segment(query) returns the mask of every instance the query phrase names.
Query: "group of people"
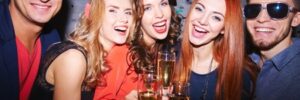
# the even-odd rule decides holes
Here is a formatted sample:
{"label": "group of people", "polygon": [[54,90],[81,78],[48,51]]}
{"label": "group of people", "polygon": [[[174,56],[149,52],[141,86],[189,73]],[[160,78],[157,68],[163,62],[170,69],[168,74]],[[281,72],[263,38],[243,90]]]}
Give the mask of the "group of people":
{"label": "group of people", "polygon": [[[178,51],[175,72],[172,81],[187,84],[188,95],[191,100],[249,100],[253,99],[260,100],[300,100],[300,92],[296,92],[300,89],[300,39],[292,36],[294,27],[300,25],[300,0],[247,0],[246,6],[241,6],[241,0],[193,0],[184,23],[182,32],[180,25],[180,19],[176,14],[173,7],[168,0],[89,0],[74,31],[70,34],[66,34],[66,40],[61,40],[58,31],[46,25],[59,11],[62,5],[63,0],[0,0],[0,99],[7,100],[81,100],[100,100],[105,99],[126,100],[138,100],[137,84],[141,81],[139,75],[145,71],[157,68],[156,63],[157,53],[163,46],[168,45],[172,52]],[[178,39],[180,34],[183,38]]]}

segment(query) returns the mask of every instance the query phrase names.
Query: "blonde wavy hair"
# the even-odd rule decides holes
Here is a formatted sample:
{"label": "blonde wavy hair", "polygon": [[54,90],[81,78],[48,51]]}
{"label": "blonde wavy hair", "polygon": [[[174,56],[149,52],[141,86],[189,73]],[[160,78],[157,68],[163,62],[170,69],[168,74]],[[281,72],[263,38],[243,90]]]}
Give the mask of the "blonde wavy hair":
{"label": "blonde wavy hair", "polygon": [[[68,40],[72,41],[83,47],[87,52],[87,70],[84,81],[83,89],[90,89],[96,86],[97,85],[101,85],[106,84],[105,80],[103,79],[103,75],[109,68],[105,63],[105,58],[107,54],[107,51],[105,51],[99,38],[100,36],[100,31],[102,26],[101,23],[103,20],[105,12],[105,4],[104,0],[90,0],[87,5],[91,7],[82,14],[80,18],[80,22],[78,23],[74,32],[67,36],[66,36]],[[131,40],[133,36],[132,34],[135,28],[136,17],[134,0],[130,0],[130,1],[132,5],[133,13],[133,25],[131,25],[128,38],[126,42],[127,43]]]}

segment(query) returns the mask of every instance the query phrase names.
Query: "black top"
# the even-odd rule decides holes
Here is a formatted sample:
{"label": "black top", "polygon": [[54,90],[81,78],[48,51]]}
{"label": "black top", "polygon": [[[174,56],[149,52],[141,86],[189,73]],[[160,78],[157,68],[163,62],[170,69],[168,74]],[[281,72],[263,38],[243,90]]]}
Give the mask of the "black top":
{"label": "black top", "polygon": [[[191,70],[191,74],[189,82],[190,86],[189,87],[189,92],[190,100],[202,100],[203,96],[205,96],[205,100],[214,100],[215,95],[215,91],[217,82],[217,69],[215,69],[215,70],[209,73],[205,74],[199,74],[192,71]],[[241,100],[250,100],[251,98],[251,87],[253,87],[251,84],[251,80],[250,75],[248,72],[244,71],[243,76],[243,87]],[[204,95],[204,92],[207,92],[207,95]],[[207,81],[207,86],[206,84]]]}
{"label": "black top", "polygon": [[[70,41],[64,41],[66,42],[61,42],[54,44],[47,50],[46,54],[42,59],[38,76],[37,77],[33,86],[30,97],[30,100],[53,100],[53,98],[54,86],[46,81],[46,73],[49,66],[56,58],[64,52],[70,49],[75,49],[81,52],[86,56],[86,52],[83,47],[82,47],[75,43]],[[81,100],[92,100],[93,98],[94,91],[89,91],[82,89],[81,96]]]}

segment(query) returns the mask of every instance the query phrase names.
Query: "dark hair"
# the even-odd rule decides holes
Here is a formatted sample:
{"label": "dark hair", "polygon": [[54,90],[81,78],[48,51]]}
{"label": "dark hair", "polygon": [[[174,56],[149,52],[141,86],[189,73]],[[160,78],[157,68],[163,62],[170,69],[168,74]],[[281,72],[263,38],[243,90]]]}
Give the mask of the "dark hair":
{"label": "dark hair", "polygon": [[[166,39],[157,41],[156,42],[153,47],[148,47],[143,39],[143,34],[144,34],[141,29],[141,22],[144,12],[143,0],[137,0],[136,4],[137,4],[136,8],[138,16],[138,17],[136,25],[136,31],[130,45],[131,45],[130,49],[129,58],[131,61],[130,69],[134,68],[134,71],[137,73],[141,73],[143,69],[144,70],[151,69],[155,67],[155,59],[158,51],[161,46],[167,44],[165,45],[169,45],[174,46],[180,31],[179,23],[180,24],[178,17],[175,12],[175,9],[170,4],[171,10],[171,18],[170,27],[168,31],[168,35],[167,35]],[[173,50],[175,49],[173,48],[172,48]]]}
{"label": "dark hair", "polygon": [[299,12],[300,8],[300,0],[293,0],[293,2],[295,6],[295,7]]}

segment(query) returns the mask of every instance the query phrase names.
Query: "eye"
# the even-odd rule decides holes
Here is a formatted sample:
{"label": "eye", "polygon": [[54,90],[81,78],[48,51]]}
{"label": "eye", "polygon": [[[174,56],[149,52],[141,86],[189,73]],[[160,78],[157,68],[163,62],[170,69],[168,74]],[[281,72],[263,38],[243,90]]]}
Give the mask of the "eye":
{"label": "eye", "polygon": [[200,12],[204,11],[203,10],[203,8],[201,7],[195,7],[196,10]]}
{"label": "eye", "polygon": [[152,10],[150,9],[152,8],[148,6],[144,8],[144,11]]}
{"label": "eye", "polygon": [[132,12],[130,11],[126,11],[125,14],[128,15],[132,15]]}
{"label": "eye", "polygon": [[166,1],[165,1],[160,4],[163,6],[168,6],[170,4]]}
{"label": "eye", "polygon": [[115,13],[118,12],[114,9],[109,9],[109,12],[111,13]]}
{"label": "eye", "polygon": [[214,21],[218,21],[219,22],[223,20],[220,16],[212,16],[212,18]]}

